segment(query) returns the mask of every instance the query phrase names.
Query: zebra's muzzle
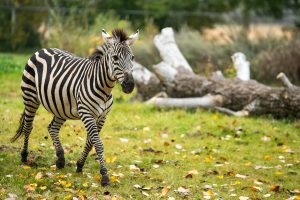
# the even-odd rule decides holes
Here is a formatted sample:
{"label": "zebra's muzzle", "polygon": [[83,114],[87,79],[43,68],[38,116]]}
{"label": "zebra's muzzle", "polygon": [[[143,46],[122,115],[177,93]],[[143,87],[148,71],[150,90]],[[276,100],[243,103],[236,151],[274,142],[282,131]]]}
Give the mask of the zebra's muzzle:
{"label": "zebra's muzzle", "polygon": [[127,73],[123,74],[125,75],[124,78],[123,82],[121,83],[122,91],[127,94],[131,93],[133,91],[135,84],[134,85],[134,80],[132,74]]}

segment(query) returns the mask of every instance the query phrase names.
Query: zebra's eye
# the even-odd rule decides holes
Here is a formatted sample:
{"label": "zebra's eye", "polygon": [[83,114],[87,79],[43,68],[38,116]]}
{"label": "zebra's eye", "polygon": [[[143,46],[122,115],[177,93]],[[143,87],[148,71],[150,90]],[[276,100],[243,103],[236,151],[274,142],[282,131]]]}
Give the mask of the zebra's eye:
{"label": "zebra's eye", "polygon": [[133,57],[132,55],[131,60],[134,60],[134,56]]}
{"label": "zebra's eye", "polygon": [[117,55],[113,55],[112,57],[114,61],[118,61],[118,56]]}

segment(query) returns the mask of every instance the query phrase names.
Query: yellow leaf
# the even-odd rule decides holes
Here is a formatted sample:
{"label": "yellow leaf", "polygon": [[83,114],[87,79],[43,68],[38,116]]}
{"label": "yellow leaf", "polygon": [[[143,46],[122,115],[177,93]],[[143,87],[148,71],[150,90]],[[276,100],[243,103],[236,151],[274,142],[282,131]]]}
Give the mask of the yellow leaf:
{"label": "yellow leaf", "polygon": [[281,175],[284,173],[280,171],[276,171],[275,174],[280,176]]}
{"label": "yellow leaf", "polygon": [[38,180],[42,178],[43,176],[42,172],[38,172],[35,177],[36,180]]}
{"label": "yellow leaf", "polygon": [[65,186],[66,188],[67,186],[67,188],[72,186],[72,183],[68,182]]}
{"label": "yellow leaf", "polygon": [[79,192],[77,193],[84,195],[85,193],[85,191],[81,189],[77,191]]}
{"label": "yellow leaf", "polygon": [[217,178],[222,179],[225,177],[222,175],[219,176],[217,176]]}
{"label": "yellow leaf", "polygon": [[113,156],[111,160],[111,163],[114,163],[116,161],[117,157],[115,156]]}
{"label": "yellow leaf", "polygon": [[87,189],[88,185],[89,187],[88,182],[86,182],[82,184],[84,188],[85,186]]}
{"label": "yellow leaf", "polygon": [[98,181],[100,181],[101,177],[99,174],[98,174],[94,176],[94,179]]}
{"label": "yellow leaf", "polygon": [[24,165],[23,168],[25,170],[27,170],[31,168],[30,166],[26,165]]}
{"label": "yellow leaf", "polygon": [[24,186],[24,190],[27,192],[34,192],[37,186],[37,184],[35,183],[31,184],[29,184]]}
{"label": "yellow leaf", "polygon": [[61,174],[56,177],[57,178],[61,178],[59,179],[64,178],[65,178],[65,175]]}
{"label": "yellow leaf", "polygon": [[230,185],[238,185],[242,183],[239,181],[236,181]]}
{"label": "yellow leaf", "polygon": [[47,186],[40,186],[39,188],[42,190],[46,190],[47,188]]}
{"label": "yellow leaf", "polygon": [[60,185],[64,186],[68,183],[66,181],[60,180],[59,181]]}
{"label": "yellow leaf", "polygon": [[170,190],[170,186],[165,186],[161,191],[161,196],[166,196],[166,195],[169,191]]}
{"label": "yellow leaf", "polygon": [[209,156],[205,158],[205,162],[212,162],[213,158],[210,156]]}
{"label": "yellow leaf", "polygon": [[212,115],[211,118],[213,120],[218,120],[219,119],[218,115]]}
{"label": "yellow leaf", "polygon": [[66,200],[71,200],[72,199],[72,195],[70,194],[69,194],[63,198]]}
{"label": "yellow leaf", "polygon": [[111,182],[115,182],[118,181],[118,177],[116,176],[110,176],[110,180]]}
{"label": "yellow leaf", "polygon": [[271,160],[272,158],[273,157],[269,155],[265,155],[264,158],[264,160]]}
{"label": "yellow leaf", "polygon": [[207,190],[206,194],[210,196],[214,194],[212,190],[210,189],[208,190]]}

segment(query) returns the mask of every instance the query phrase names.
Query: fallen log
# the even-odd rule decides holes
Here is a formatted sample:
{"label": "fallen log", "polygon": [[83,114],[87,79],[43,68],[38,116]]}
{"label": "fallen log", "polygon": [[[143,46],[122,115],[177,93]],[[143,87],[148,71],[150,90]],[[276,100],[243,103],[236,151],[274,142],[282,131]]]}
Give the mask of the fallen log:
{"label": "fallen log", "polygon": [[[248,62],[241,67],[237,67],[237,78],[229,79],[224,78],[221,72],[216,72],[210,77],[204,77],[195,74],[182,55],[177,46],[174,38],[172,29],[168,28],[162,30],[161,34],[155,37],[154,42],[159,51],[163,61],[158,64],[153,66],[154,72],[140,70],[141,72],[150,74],[151,77],[155,77],[155,84],[151,86],[144,81],[142,87],[147,88],[153,87],[155,90],[145,89],[141,90],[138,85],[138,91],[142,91],[143,100],[155,96],[146,102],[161,107],[173,107],[192,108],[199,107],[212,108],[231,115],[240,116],[270,114],[276,117],[281,118],[289,117],[300,118],[300,88],[293,85],[283,73],[280,73],[277,78],[282,81],[283,87],[271,87],[260,83],[254,80],[249,80],[250,75],[249,64]],[[152,94],[157,91],[166,93],[166,96],[156,95]]]}

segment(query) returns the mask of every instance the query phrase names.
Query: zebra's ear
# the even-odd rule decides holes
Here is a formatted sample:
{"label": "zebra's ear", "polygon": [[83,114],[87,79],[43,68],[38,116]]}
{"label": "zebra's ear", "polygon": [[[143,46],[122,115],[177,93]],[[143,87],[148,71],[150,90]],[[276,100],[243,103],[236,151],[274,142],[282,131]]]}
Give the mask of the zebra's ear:
{"label": "zebra's ear", "polygon": [[130,36],[129,37],[126,41],[127,46],[128,45],[132,45],[135,41],[136,40],[138,39],[139,35],[139,30],[136,30],[138,31],[134,34],[133,34]]}
{"label": "zebra's ear", "polygon": [[104,40],[107,44],[113,44],[114,42],[114,41],[113,37],[108,34],[103,28],[102,30],[102,36]]}

